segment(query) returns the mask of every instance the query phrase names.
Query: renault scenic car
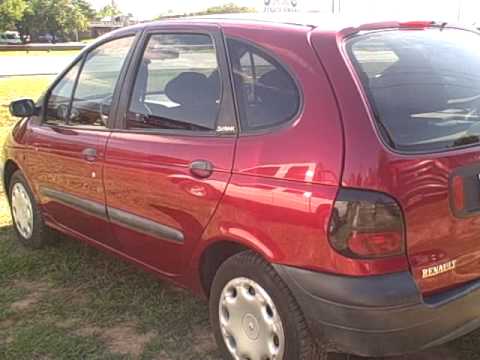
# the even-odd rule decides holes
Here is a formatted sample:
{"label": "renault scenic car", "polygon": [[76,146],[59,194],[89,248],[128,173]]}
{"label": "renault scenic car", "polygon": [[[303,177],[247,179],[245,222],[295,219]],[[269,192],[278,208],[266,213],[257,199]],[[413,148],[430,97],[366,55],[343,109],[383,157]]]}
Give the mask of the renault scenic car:
{"label": "renault scenic car", "polygon": [[242,15],[152,22],[112,32],[88,47],[61,73],[38,102],[22,99],[11,104],[11,113],[22,118],[14,127],[4,147],[3,179],[19,240],[28,247],[39,248],[48,242],[52,228],[127,260],[208,299],[212,325],[221,354],[228,360],[313,360],[325,343],[344,353],[373,356],[410,353],[454,339],[480,326],[480,43],[478,33],[441,22],[386,22],[361,25],[321,19],[316,15],[278,20]]}

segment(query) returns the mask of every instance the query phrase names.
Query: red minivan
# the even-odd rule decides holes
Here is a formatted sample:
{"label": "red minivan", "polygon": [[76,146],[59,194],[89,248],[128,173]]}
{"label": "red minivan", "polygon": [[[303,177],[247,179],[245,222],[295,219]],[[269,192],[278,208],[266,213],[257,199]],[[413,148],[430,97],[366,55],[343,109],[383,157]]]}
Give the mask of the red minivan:
{"label": "red minivan", "polygon": [[209,299],[211,320],[221,354],[228,360],[312,360],[327,344],[342,352],[368,356],[380,356],[410,353],[451,340],[480,327],[480,34],[441,22],[389,22],[358,25],[311,15],[271,19],[248,15],[196,18],[142,24],[110,33],[85,49],[36,103],[25,99],[11,103],[12,114],[21,117],[4,146],[3,178],[20,242],[37,249],[49,241],[51,228],[112,253]]}

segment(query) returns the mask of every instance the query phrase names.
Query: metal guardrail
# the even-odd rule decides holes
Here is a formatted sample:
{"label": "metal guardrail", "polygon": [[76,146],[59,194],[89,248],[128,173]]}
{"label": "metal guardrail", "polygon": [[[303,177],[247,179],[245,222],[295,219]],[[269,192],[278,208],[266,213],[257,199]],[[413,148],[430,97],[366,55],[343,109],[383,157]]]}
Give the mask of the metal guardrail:
{"label": "metal guardrail", "polygon": [[70,50],[80,50],[84,48],[87,44],[79,43],[66,43],[64,44],[37,44],[15,45],[0,45],[0,57],[1,55],[1,51],[47,51]]}

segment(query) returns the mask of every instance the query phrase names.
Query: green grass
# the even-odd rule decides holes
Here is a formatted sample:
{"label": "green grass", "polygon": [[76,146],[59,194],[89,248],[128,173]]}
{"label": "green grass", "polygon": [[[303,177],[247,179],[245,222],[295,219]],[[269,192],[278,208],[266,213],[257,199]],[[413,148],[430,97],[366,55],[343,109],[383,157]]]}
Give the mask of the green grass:
{"label": "green grass", "polygon": [[[154,359],[219,359],[213,339],[209,330],[206,304],[184,291],[177,289],[140,270],[117,259],[99,252],[75,240],[64,238],[42,251],[33,251],[24,248],[16,242],[5,196],[0,193],[0,359]],[[0,78],[0,138],[4,137],[15,120],[9,116],[7,107],[11,100],[22,97],[37,98],[51,81],[52,77],[43,76]]]}
{"label": "green grass", "polygon": [[0,57],[5,56],[43,56],[41,57],[48,56],[71,56],[75,55],[79,53],[79,50],[52,50],[48,51],[44,50],[31,50],[27,51],[23,50],[7,50],[5,51],[0,51]]}
{"label": "green grass", "polygon": [[[10,224],[5,224],[0,235],[0,301],[0,359],[13,359],[50,358],[58,359],[89,358],[105,359],[152,358],[163,353],[166,359],[218,359],[213,341],[209,335],[205,304],[184,291],[176,289],[163,282],[123,262],[101,253],[79,242],[64,238],[55,245],[40,251],[32,251],[24,248],[15,241]],[[129,345],[124,344],[117,348],[123,342],[133,342]],[[140,343],[140,350],[133,348]]]}
{"label": "green grass", "polygon": [[36,100],[45,91],[49,84],[54,78],[53,76],[26,76],[24,77],[10,77],[0,78],[0,128],[11,126],[16,120],[15,118],[11,117],[8,108],[11,101],[21,98],[29,98]]}
{"label": "green grass", "polygon": [[[39,251],[30,250],[23,247],[16,241],[5,196],[0,193],[0,360],[33,359],[103,359],[220,360],[208,324],[206,304],[194,298],[187,292],[176,288],[111,256],[106,255],[75,240],[62,237],[53,245]],[[398,360],[442,360],[480,360],[480,332],[478,331],[440,348]],[[50,81],[51,77],[37,77],[0,79],[0,104],[7,104],[13,99],[19,97],[37,98]],[[3,110],[0,114],[0,137],[4,136],[13,120]]]}

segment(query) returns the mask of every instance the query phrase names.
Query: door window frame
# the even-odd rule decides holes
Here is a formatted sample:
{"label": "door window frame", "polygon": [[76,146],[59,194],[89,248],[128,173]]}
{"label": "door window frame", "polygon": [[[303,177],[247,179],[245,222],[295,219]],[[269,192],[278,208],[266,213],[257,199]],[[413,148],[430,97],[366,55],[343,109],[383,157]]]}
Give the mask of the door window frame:
{"label": "door window frame", "polygon": [[[116,108],[117,112],[112,131],[119,132],[142,134],[205,137],[236,137],[238,134],[239,124],[233,94],[233,86],[229,69],[226,50],[223,35],[219,26],[210,24],[193,25],[175,24],[166,24],[164,25],[158,25],[148,28],[143,32],[130,62],[122,89],[119,101]],[[215,48],[220,81],[220,101],[216,124],[216,130],[208,131],[185,130],[175,129],[132,129],[127,127],[127,117],[137,77],[146,48],[147,49],[150,38],[155,35],[206,35],[210,37]],[[218,131],[223,127],[227,127],[231,129],[230,131]]]}
{"label": "door window frame", "polygon": [[[121,89],[126,76],[127,70],[137,46],[142,32],[137,30],[135,31],[126,31],[103,39],[88,47],[80,53],[68,67],[59,74],[47,90],[41,100],[41,112],[39,118],[39,125],[44,127],[96,131],[111,131],[115,122],[115,114]],[[93,127],[86,127],[81,125],[55,124],[50,124],[46,122],[47,109],[49,100],[52,92],[58,84],[75,66],[80,65],[78,72],[75,77],[75,79],[70,96],[69,105],[69,113],[71,110],[74,96],[81,73],[89,54],[101,46],[107,43],[129,37],[133,39],[132,44],[121,67],[119,76],[113,93],[109,116],[106,126],[97,128]]]}

